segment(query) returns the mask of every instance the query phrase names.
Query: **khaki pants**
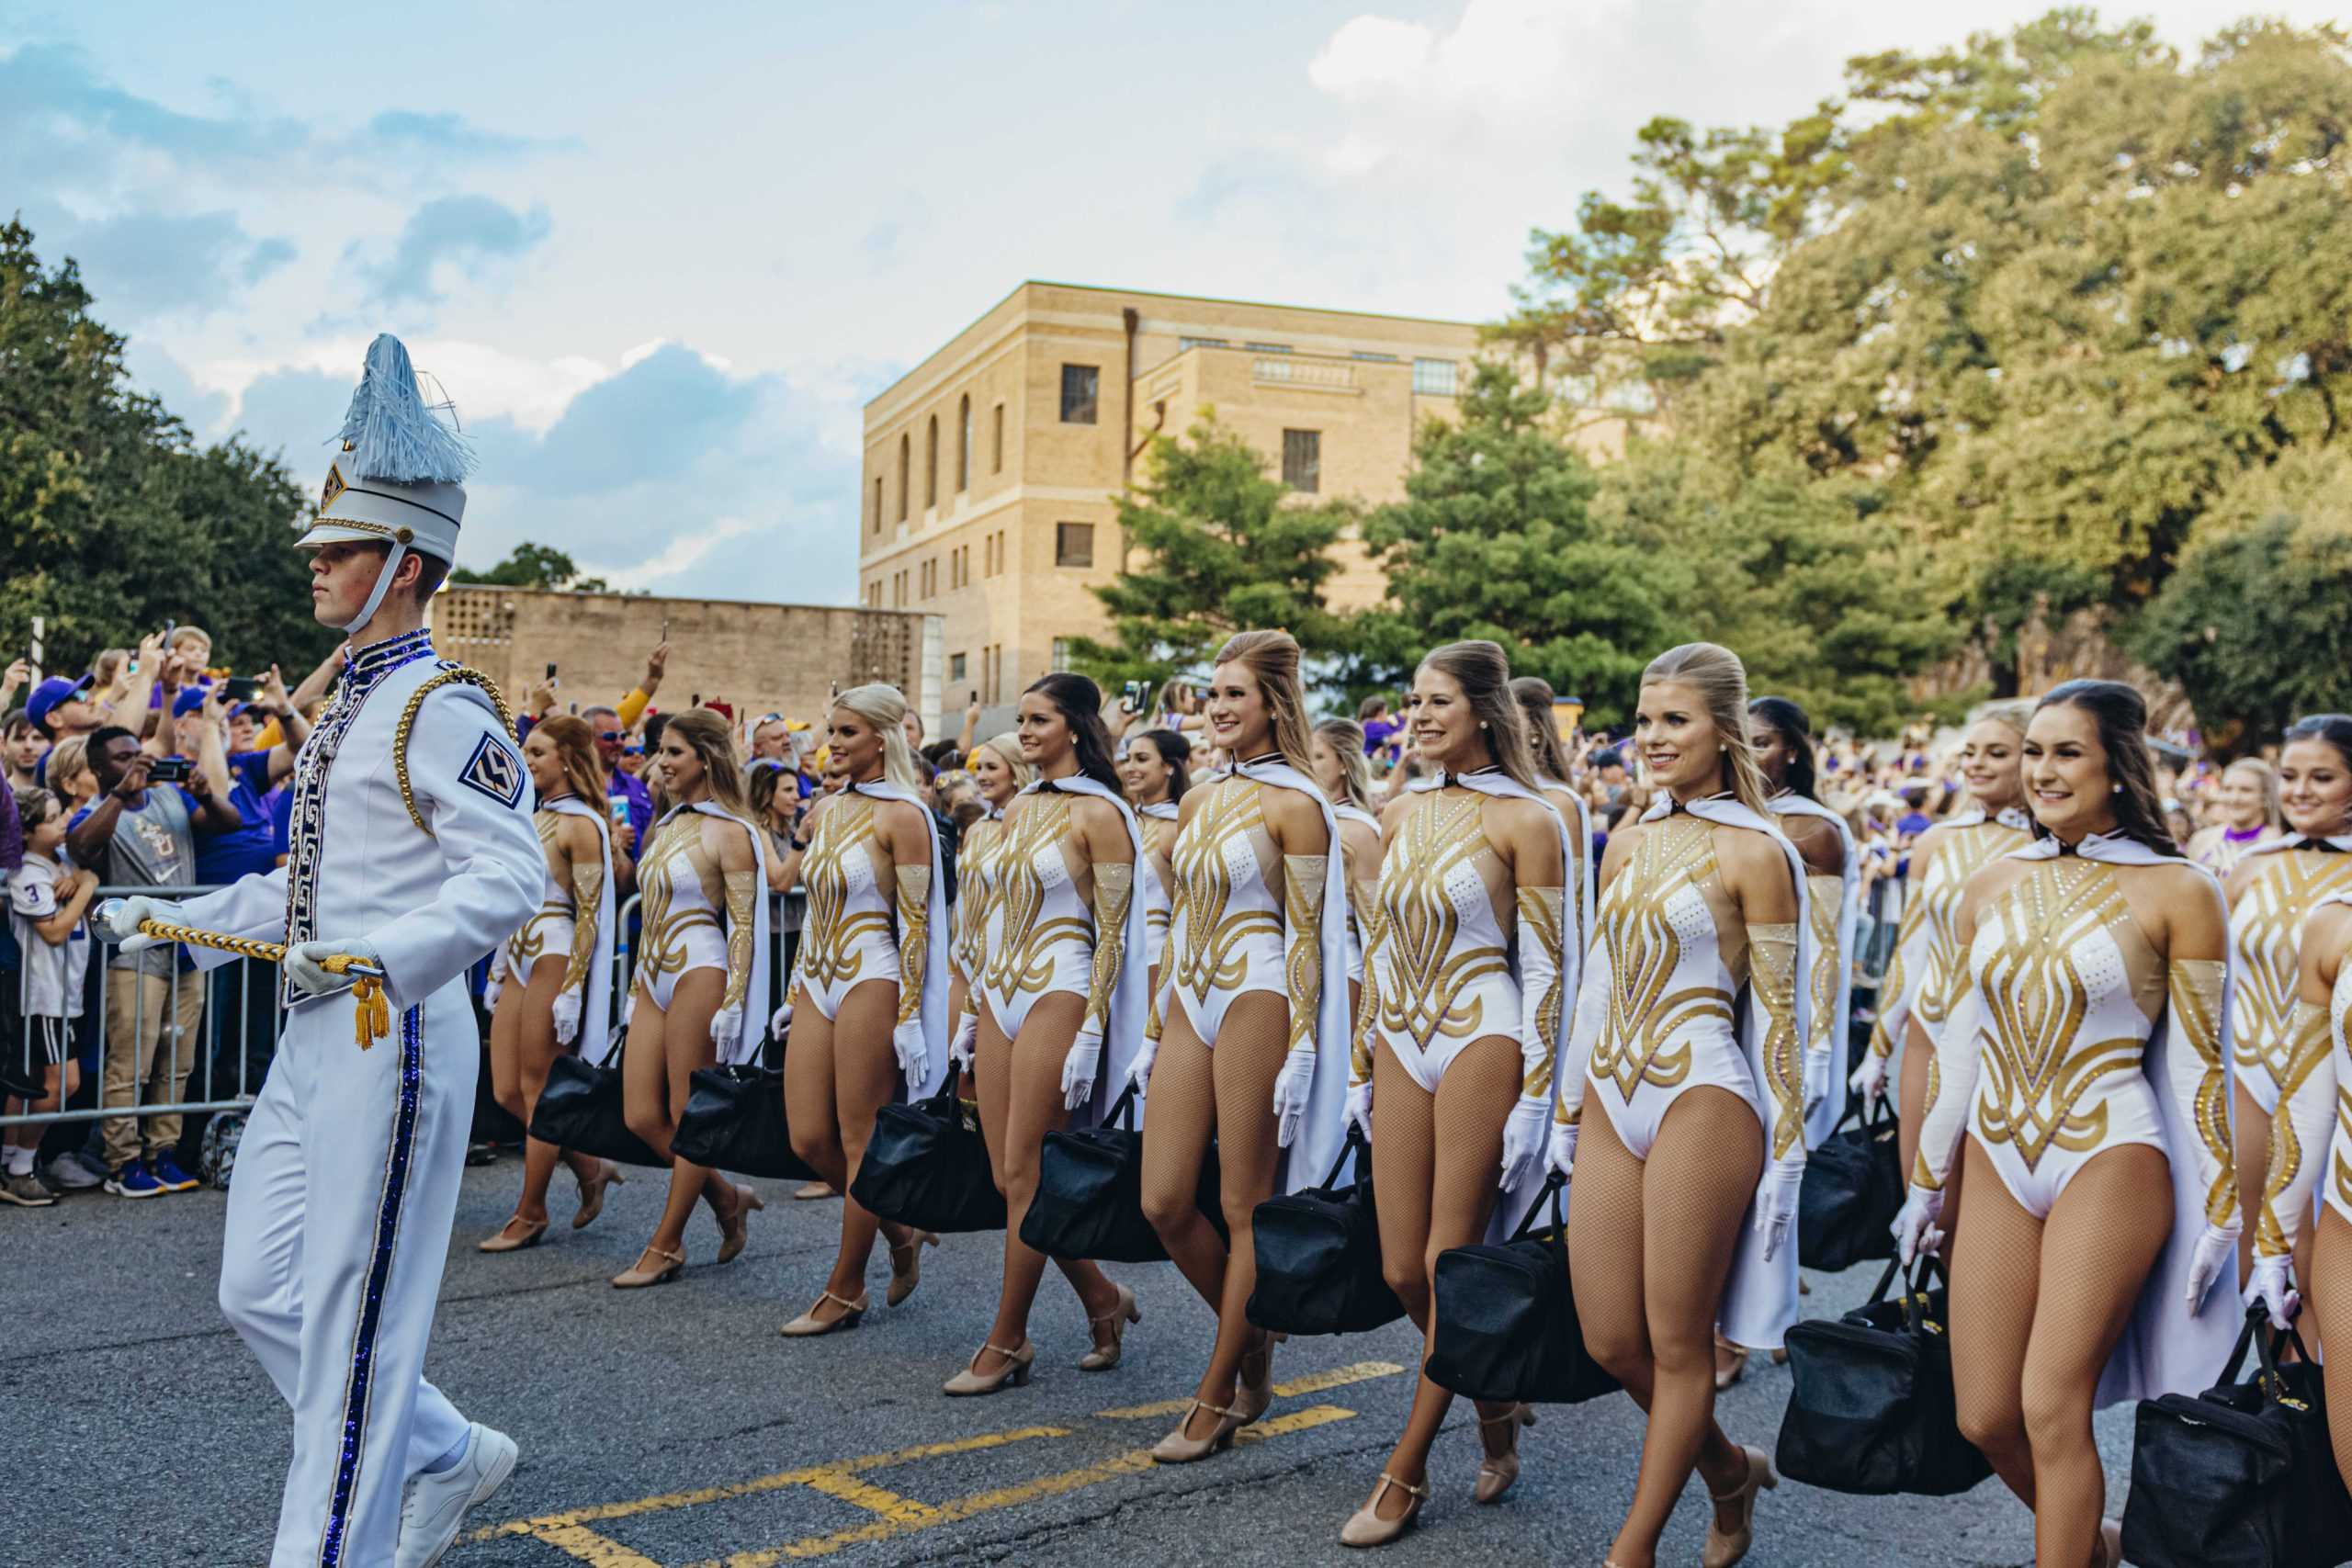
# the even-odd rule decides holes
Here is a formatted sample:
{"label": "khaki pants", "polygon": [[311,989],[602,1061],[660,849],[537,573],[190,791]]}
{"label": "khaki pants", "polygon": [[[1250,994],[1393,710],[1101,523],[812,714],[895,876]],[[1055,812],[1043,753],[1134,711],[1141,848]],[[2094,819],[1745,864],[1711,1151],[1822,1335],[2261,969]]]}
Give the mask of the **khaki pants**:
{"label": "khaki pants", "polygon": [[[206,1037],[202,1027],[205,976],[194,971],[164,976],[124,969],[107,971],[102,1107],[179,1103]],[[100,1128],[106,1165],[117,1170],[143,1154],[169,1154],[181,1137],[181,1116],[173,1114],[106,1119]]]}

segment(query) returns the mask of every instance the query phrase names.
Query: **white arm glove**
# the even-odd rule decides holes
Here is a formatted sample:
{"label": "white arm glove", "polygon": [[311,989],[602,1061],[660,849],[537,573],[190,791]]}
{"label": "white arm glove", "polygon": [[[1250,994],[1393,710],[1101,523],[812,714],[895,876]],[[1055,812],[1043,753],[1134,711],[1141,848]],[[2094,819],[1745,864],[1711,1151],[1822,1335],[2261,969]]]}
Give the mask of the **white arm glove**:
{"label": "white arm glove", "polygon": [[188,924],[182,903],[135,895],[119,901],[111,911],[111,918],[100,923],[103,936],[119,943],[121,953],[128,954],[165,944],[162,939],[144,934],[138,930],[141,921],[151,919],[175,924]]}
{"label": "white arm glove", "polygon": [[771,1037],[780,1042],[787,1038],[793,1014],[793,1005],[788,1001],[775,1011],[770,1020]]}
{"label": "white arm glove", "polygon": [[1905,1269],[1911,1266],[1918,1253],[1938,1251],[1944,1239],[1943,1233],[1938,1228],[1944,1200],[1942,1190],[1913,1185],[1908,1188],[1905,1202],[1890,1229],[1897,1243],[1899,1258]]}
{"label": "white arm glove", "polygon": [[2217,1280],[2227,1271],[2234,1282],[2240,1227],[2236,1224],[2222,1227],[2206,1224],[2194,1247],[2184,1299],[2192,1316],[2199,1313]]}
{"label": "white arm glove", "polygon": [[2290,1327],[2301,1305],[2300,1297],[2293,1286],[2290,1258],[2286,1256],[2256,1257],[2242,1299],[2246,1308],[2260,1308],[2267,1312],[2271,1326],[2281,1331]]}
{"label": "white arm glove", "polygon": [[978,1016],[967,1001],[967,1008],[961,1016],[957,1029],[950,1043],[950,1059],[958,1069],[970,1069],[976,1059]]}
{"label": "white arm glove", "polygon": [[1579,1124],[1562,1121],[1555,1121],[1552,1125],[1549,1141],[1549,1160],[1552,1169],[1563,1177],[1572,1177],[1579,1132]]}
{"label": "white arm glove", "polygon": [[722,1007],[713,1015],[710,1027],[710,1037],[720,1059],[724,1061],[732,1059],[741,1043],[744,1023],[744,1008],[742,1003],[737,1002]]}
{"label": "white arm glove", "polygon": [[1770,1262],[1784,1246],[1791,1245],[1791,1233],[1797,1215],[1806,1161],[1802,1154],[1772,1161],[1757,1192],[1755,1229],[1766,1235],[1764,1261]]}
{"label": "white arm glove", "polygon": [[352,977],[332,974],[322,966],[322,960],[342,953],[372,964],[379,963],[376,948],[363,939],[306,942],[289,949],[282,965],[294,987],[312,997],[348,988],[354,984]]}
{"label": "white arm glove", "polygon": [[1347,1122],[1359,1130],[1368,1143],[1372,1137],[1373,1084],[1367,1081],[1350,1085],[1346,1095],[1345,1114]]}
{"label": "white arm glove", "polygon": [[1871,1049],[1849,1079],[1849,1089],[1860,1103],[1867,1107],[1883,1098],[1889,1060]]}
{"label": "white arm glove", "polygon": [[902,1021],[895,1025],[892,1032],[892,1042],[898,1064],[906,1080],[910,1097],[919,1096],[929,1077],[928,1045],[920,1018]]}
{"label": "white arm glove", "polygon": [[552,1019],[554,1037],[559,1044],[569,1045],[577,1038],[583,1010],[583,998],[579,990],[566,990],[558,994],[552,1004]]}
{"label": "white arm glove", "polygon": [[483,990],[483,1006],[485,1010],[494,1012],[508,976],[505,942],[501,942],[493,951]]}
{"label": "white arm glove", "polygon": [[1552,1106],[1547,1096],[1522,1096],[1514,1104],[1505,1122],[1501,1163],[1500,1186],[1507,1190],[1516,1188],[1544,1156]]}
{"label": "white arm glove", "polygon": [[1103,1037],[1100,1032],[1080,1032],[1066,1055],[1060,1080],[1067,1110],[1075,1110],[1087,1103],[1091,1096],[1100,1063]]}

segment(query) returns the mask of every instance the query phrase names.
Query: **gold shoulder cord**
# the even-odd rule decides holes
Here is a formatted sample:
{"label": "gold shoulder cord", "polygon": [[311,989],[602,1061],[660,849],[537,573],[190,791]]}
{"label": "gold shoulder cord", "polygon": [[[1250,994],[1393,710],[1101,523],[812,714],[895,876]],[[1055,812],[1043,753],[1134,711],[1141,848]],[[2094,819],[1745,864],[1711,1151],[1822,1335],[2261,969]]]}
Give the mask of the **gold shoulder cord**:
{"label": "gold shoulder cord", "polygon": [[1792,921],[1750,926],[1751,982],[1765,1016],[1766,1033],[1761,1053],[1768,1090],[1779,1111],[1772,1130],[1771,1158],[1778,1160],[1802,1149],[1804,1091],[1801,1044],[1795,1035],[1797,926]]}
{"label": "gold shoulder cord", "polygon": [[412,695],[398,724],[392,744],[397,788],[409,816],[420,830],[431,834],[414,798],[408,762],[408,749],[413,726],[426,698],[435,691],[450,684],[472,685],[487,694],[508,739],[513,739],[515,728],[513,713],[496,684],[482,671],[462,666],[440,671],[422,683]]}

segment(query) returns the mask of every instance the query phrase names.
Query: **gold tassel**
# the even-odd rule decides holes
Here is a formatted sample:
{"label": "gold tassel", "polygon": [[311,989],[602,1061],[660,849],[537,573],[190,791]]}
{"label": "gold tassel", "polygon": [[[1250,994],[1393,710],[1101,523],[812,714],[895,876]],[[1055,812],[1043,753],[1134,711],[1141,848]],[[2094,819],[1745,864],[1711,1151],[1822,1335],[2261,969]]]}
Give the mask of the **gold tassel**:
{"label": "gold tassel", "polygon": [[[288,951],[285,945],[150,919],[140,923],[142,933],[158,939],[225,951],[270,963],[282,963]],[[354,977],[355,1039],[363,1051],[391,1032],[391,1013],[381,978],[364,975]],[[355,961],[350,955],[335,954],[324,959],[322,967],[337,976],[345,975]]]}
{"label": "gold tassel", "polygon": [[380,981],[371,976],[361,976],[355,981],[353,992],[355,1002],[355,1034],[356,1043],[362,1050],[369,1049],[376,1039],[388,1035],[390,1029],[390,1009]]}

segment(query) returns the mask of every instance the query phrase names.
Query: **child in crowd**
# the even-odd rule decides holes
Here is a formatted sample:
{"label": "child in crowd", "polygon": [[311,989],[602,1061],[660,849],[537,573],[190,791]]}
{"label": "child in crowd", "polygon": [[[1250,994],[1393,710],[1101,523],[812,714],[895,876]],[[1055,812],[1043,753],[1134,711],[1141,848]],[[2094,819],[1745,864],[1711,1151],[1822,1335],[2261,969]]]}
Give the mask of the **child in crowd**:
{"label": "child in crowd", "polygon": [[[22,957],[20,1000],[23,1036],[6,1043],[5,1077],[28,1088],[40,1084],[40,1098],[10,1097],[6,1102],[11,1113],[55,1111],[79,1088],[75,1037],[92,944],[83,919],[98,883],[95,873],[65,867],[61,858],[68,820],[62,801],[45,788],[17,792],[16,799],[25,835],[25,860],[7,880],[10,920]],[[33,1170],[42,1128],[33,1125],[9,1128],[0,1179],[0,1201],[26,1207],[49,1206],[56,1196]]]}

